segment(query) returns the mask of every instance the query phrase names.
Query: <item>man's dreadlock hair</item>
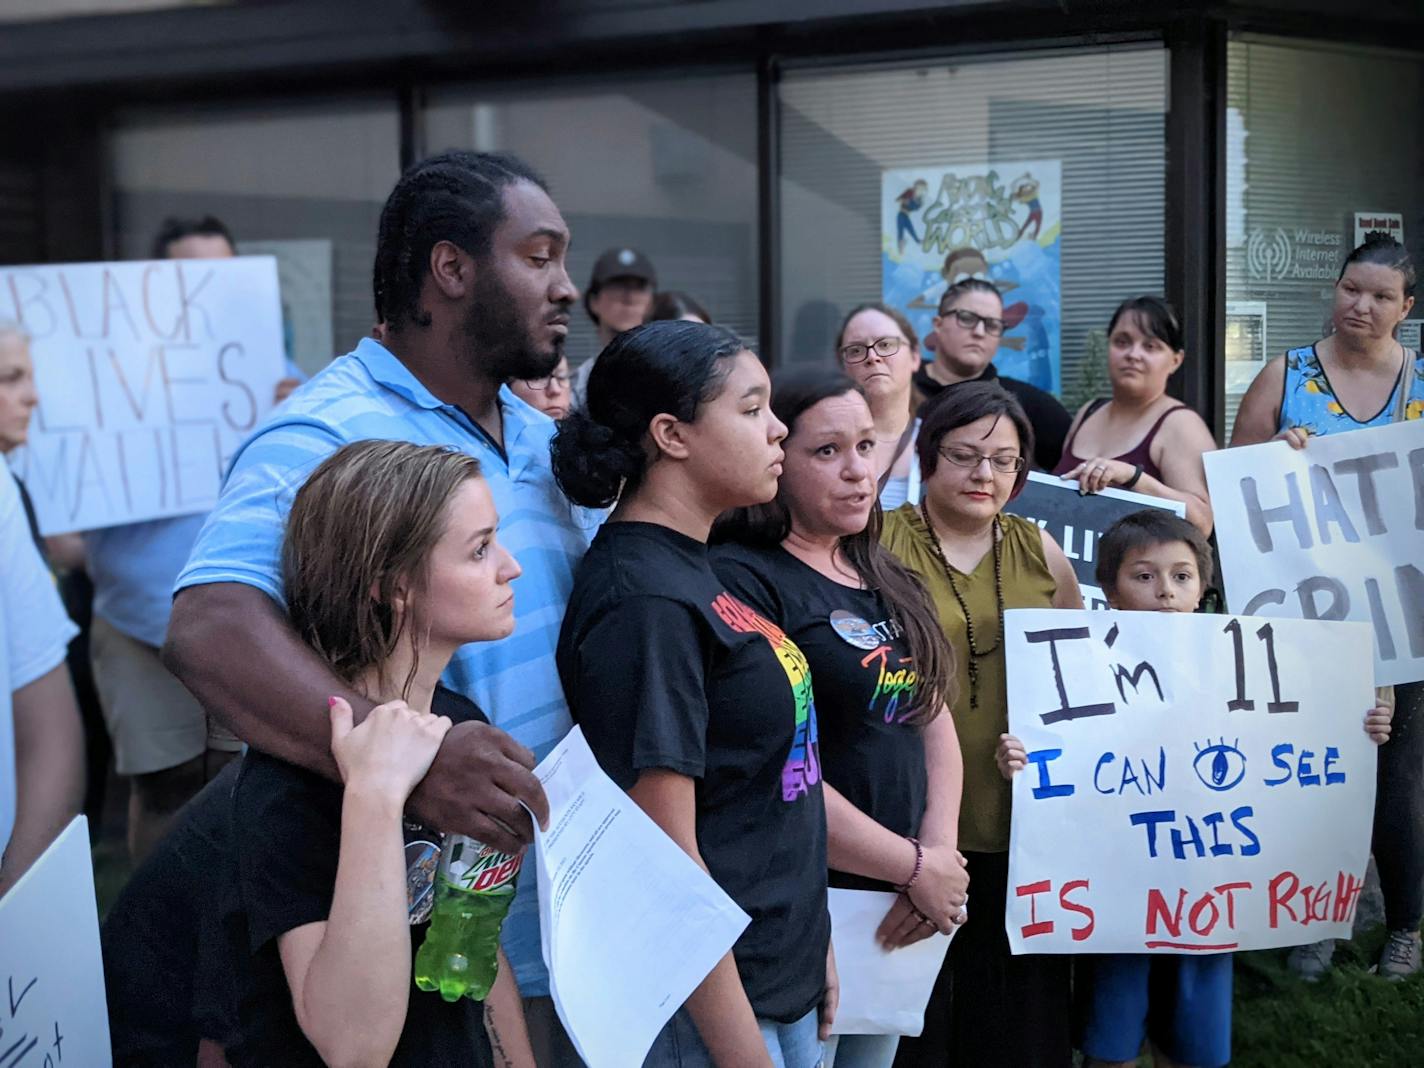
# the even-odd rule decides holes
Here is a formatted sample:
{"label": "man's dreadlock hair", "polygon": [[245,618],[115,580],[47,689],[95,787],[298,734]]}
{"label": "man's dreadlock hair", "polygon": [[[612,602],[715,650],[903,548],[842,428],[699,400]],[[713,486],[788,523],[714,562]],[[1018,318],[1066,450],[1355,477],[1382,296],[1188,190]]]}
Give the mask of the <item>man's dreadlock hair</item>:
{"label": "man's dreadlock hair", "polygon": [[504,219],[503,189],[520,181],[528,181],[548,192],[544,179],[514,155],[452,150],[416,163],[403,173],[381,211],[373,276],[374,303],[377,320],[396,330],[410,322],[423,326],[430,325],[430,313],[421,311],[419,300],[432,248],[440,241],[449,241],[476,259],[489,253],[493,233]]}

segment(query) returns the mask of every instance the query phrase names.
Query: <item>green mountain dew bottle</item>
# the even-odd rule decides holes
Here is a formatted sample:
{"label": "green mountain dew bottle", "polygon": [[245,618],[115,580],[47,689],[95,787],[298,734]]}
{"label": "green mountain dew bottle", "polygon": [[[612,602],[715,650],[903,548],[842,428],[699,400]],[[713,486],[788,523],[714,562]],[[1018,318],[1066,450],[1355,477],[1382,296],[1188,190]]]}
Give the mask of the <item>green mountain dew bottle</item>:
{"label": "green mountain dew bottle", "polygon": [[437,992],[451,1004],[463,996],[482,1002],[495,982],[500,929],[514,896],[517,877],[523,857],[505,854],[462,835],[449,835],[442,850],[429,929],[415,959],[415,983],[421,991]]}

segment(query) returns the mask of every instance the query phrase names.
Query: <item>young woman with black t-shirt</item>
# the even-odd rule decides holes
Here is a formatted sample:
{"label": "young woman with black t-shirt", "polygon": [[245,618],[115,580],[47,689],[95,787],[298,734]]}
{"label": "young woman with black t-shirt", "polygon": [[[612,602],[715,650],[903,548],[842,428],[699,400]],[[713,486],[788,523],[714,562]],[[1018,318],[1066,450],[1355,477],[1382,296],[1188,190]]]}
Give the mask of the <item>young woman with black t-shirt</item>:
{"label": "young woman with black t-shirt", "polygon": [[[955,727],[944,709],[953,687],[953,657],[932,604],[919,581],[879,545],[881,514],[876,498],[874,421],[863,393],[851,378],[819,368],[778,375],[773,384],[773,413],[789,427],[784,468],[776,500],[725,516],[714,534],[713,569],[731,592],[782,627],[807,657],[818,691],[829,839],[830,886],[901,892],[878,932],[887,948],[906,945],[962,922],[968,876],[956,847],[962,769]],[[897,1035],[841,1036],[833,1055],[839,1068],[889,1068],[899,1040]]]}
{"label": "young woman with black t-shirt", "polygon": [[227,1055],[234,1067],[342,1064],[533,1066],[517,988],[502,954],[495,986],[484,1006],[418,991],[412,980],[413,958],[427,931],[440,836],[402,817],[407,796],[429,767],[451,723],[484,718],[472,702],[439,686],[439,677],[460,644],[506,637],[514,629],[512,581],[520,568],[497,542],[495,506],[474,458],[451,450],[391,441],[363,441],[346,446],[321,463],[294,498],[283,549],[284,592],[289,616],[300,635],[343,678],[381,704],[353,729],[350,705],[332,698],[332,751],[345,787],[273,756],[251,750],[244,758],[233,795],[231,832],[237,855],[239,895],[252,954],[250,980],[240,1008],[240,1036]]}
{"label": "young woman with black t-shirt", "polygon": [[561,423],[552,444],[554,473],[568,496],[588,508],[617,504],[579,568],[558,644],[558,664],[569,706],[603,768],[751,916],[751,924],[657,1038],[646,1065],[814,1068],[836,1004],[826,899],[826,826],[814,698],[805,656],[782,630],[728,591],[711,569],[706,541],[715,516],[731,508],[768,501],[775,495],[786,429],[771,412],[767,372],[735,335],[719,327],[679,321],[655,321],[622,334],[602,351],[587,384],[586,401]]}

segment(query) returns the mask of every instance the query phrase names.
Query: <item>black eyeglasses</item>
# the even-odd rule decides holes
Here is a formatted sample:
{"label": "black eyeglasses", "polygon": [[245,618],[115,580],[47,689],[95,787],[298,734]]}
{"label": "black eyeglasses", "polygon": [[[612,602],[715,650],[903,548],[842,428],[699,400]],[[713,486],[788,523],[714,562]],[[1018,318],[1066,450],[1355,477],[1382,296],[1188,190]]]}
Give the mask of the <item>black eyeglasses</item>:
{"label": "black eyeglasses", "polygon": [[937,451],[947,461],[957,466],[970,469],[977,469],[982,462],[987,460],[994,471],[1002,474],[1017,473],[1025,466],[1025,457],[1018,455],[1000,454],[990,455],[981,453],[974,449],[966,446],[951,445],[942,447]]}
{"label": "black eyeglasses", "polygon": [[941,317],[953,316],[960,326],[971,331],[977,326],[982,323],[987,334],[994,336],[1001,336],[1005,328],[1005,321],[1000,318],[986,317],[965,309],[952,309],[941,312]]}
{"label": "black eyeglasses", "polygon": [[561,389],[567,388],[572,376],[568,374],[553,374],[540,378],[523,380],[525,387],[535,391],[546,391],[556,382]]}
{"label": "black eyeglasses", "polygon": [[904,339],[897,337],[885,337],[876,340],[869,346],[857,343],[844,346],[839,351],[840,356],[845,364],[854,364],[862,362],[867,359],[871,349],[881,358],[887,358],[898,353],[904,344]]}

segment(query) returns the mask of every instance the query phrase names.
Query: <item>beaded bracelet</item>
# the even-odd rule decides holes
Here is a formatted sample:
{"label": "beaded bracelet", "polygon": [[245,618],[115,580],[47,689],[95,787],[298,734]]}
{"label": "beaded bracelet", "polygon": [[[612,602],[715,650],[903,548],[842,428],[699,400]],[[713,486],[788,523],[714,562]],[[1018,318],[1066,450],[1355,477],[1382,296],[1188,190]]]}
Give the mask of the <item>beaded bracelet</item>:
{"label": "beaded bracelet", "polygon": [[906,892],[915,885],[922,871],[924,856],[924,852],[918,838],[907,836],[907,840],[915,847],[916,853],[914,867],[911,875],[907,882],[902,885],[896,887],[897,891],[902,893]]}

